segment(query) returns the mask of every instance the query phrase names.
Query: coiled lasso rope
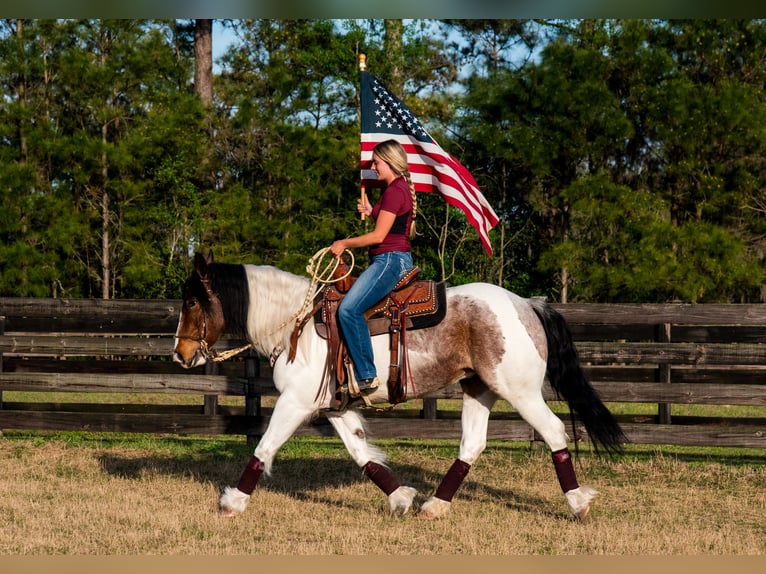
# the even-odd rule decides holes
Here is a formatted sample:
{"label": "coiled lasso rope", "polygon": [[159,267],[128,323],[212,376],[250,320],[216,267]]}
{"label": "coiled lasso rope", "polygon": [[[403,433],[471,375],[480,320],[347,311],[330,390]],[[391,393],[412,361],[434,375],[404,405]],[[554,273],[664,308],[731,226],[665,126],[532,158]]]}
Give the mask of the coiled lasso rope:
{"label": "coiled lasso rope", "polygon": [[304,302],[300,309],[288,319],[282,327],[292,320],[299,322],[303,320],[298,318],[303,316],[306,310],[310,307],[315,296],[319,284],[326,284],[339,282],[350,276],[354,266],[355,260],[352,252],[348,249],[343,252],[350,254],[351,262],[348,267],[348,271],[339,277],[334,277],[336,270],[342,261],[342,257],[337,257],[333,256],[331,261],[322,268],[321,265],[323,259],[330,251],[330,247],[325,247],[316,252],[309,260],[306,271],[312,279],[308,289]]}
{"label": "coiled lasso rope", "polygon": [[[339,282],[349,277],[354,267],[355,262],[353,252],[347,249],[343,252],[349,254],[351,261],[348,267],[348,271],[339,277],[333,277],[343,258],[333,256],[331,261],[322,268],[321,265],[324,258],[330,251],[330,247],[326,247],[317,251],[309,260],[306,270],[311,279],[303,305],[270,334],[274,334],[292,321],[297,325],[304,322],[306,310],[310,307],[317,291],[318,285]],[[241,347],[218,353],[211,357],[211,361],[218,362],[223,361],[252,347],[252,344],[246,344]],[[272,352],[271,362],[275,354],[281,352],[281,350]]]}
{"label": "coiled lasso rope", "polygon": [[[307,273],[311,276],[312,280],[310,291],[319,283],[327,284],[341,281],[350,276],[355,264],[353,252],[347,249],[343,252],[350,255],[351,262],[349,266],[348,271],[339,277],[334,277],[335,272],[342,261],[343,257],[333,257],[333,260],[328,263],[322,271],[319,264],[323,261],[322,260],[330,251],[330,247],[326,247],[316,252],[310,259],[306,269]],[[307,297],[308,300],[314,296]]]}

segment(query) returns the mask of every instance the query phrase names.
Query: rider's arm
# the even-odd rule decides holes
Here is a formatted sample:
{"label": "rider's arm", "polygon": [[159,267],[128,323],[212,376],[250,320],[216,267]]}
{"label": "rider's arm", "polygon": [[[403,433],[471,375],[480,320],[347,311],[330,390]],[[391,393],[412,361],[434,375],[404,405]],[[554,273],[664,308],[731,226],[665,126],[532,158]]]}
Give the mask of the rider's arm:
{"label": "rider's arm", "polygon": [[396,218],[396,214],[382,209],[379,213],[375,223],[375,228],[369,232],[359,236],[337,240],[330,247],[331,252],[336,256],[341,256],[346,249],[350,249],[370,246],[379,244],[383,241],[390,231]]}

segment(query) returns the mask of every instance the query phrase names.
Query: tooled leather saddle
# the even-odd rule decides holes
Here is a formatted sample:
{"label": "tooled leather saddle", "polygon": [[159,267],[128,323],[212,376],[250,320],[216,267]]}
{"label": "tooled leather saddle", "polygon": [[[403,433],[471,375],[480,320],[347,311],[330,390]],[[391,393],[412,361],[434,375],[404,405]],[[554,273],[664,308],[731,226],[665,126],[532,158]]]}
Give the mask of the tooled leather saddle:
{"label": "tooled leather saddle", "polygon": [[[446,313],[446,283],[429,280],[414,280],[421,270],[417,267],[412,267],[388,295],[364,313],[371,336],[390,333],[390,354],[389,373],[387,386],[389,403],[393,405],[405,401],[407,396],[407,331],[431,327],[441,322]],[[313,314],[316,333],[328,342],[328,366],[336,381],[335,405],[345,404],[348,398],[342,395],[347,392],[347,370],[350,360],[337,320],[337,309],[345,294],[357,278],[346,277],[341,280],[327,285],[316,294]],[[349,268],[342,263],[335,271],[335,277],[342,277]]]}

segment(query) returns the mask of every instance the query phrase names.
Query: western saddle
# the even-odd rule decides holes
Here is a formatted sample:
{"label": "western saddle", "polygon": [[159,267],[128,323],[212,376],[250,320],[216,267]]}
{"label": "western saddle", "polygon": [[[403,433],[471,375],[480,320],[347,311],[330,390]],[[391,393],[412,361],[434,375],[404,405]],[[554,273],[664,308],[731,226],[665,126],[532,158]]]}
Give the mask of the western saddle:
{"label": "western saddle", "polygon": [[[371,336],[390,333],[390,360],[387,386],[389,403],[393,405],[406,401],[407,395],[407,381],[410,377],[407,358],[407,331],[425,328],[436,325],[444,318],[446,311],[446,288],[444,283],[430,280],[414,280],[421,270],[417,267],[412,267],[387,296],[365,312]],[[348,266],[342,261],[334,273],[334,278],[343,277],[343,279],[328,284],[317,293],[314,300],[314,308],[294,330],[288,360],[294,360],[297,339],[308,318],[313,315],[317,334],[328,342],[327,366],[336,383],[335,396],[335,408],[343,408],[349,401],[350,358],[337,319],[337,310],[344,296],[357,278],[348,276]],[[356,397],[351,390],[351,399]]]}

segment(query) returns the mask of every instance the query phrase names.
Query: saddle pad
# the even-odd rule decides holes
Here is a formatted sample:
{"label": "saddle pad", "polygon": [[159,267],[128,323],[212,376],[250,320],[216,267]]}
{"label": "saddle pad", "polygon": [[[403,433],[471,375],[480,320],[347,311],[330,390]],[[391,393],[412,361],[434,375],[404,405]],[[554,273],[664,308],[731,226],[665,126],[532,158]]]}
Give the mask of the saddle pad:
{"label": "saddle pad", "polygon": [[[406,319],[406,329],[411,330],[426,328],[438,324],[446,314],[446,283],[427,280],[422,280],[414,282],[400,290],[388,295],[365,313],[371,335],[388,333],[391,321],[391,306],[406,304],[407,308],[403,313]],[[315,322],[315,328],[320,337],[327,338],[326,305],[320,305],[314,316]],[[328,285],[317,294],[315,301],[320,302],[322,298],[340,299],[344,296],[336,290],[333,285]]]}

